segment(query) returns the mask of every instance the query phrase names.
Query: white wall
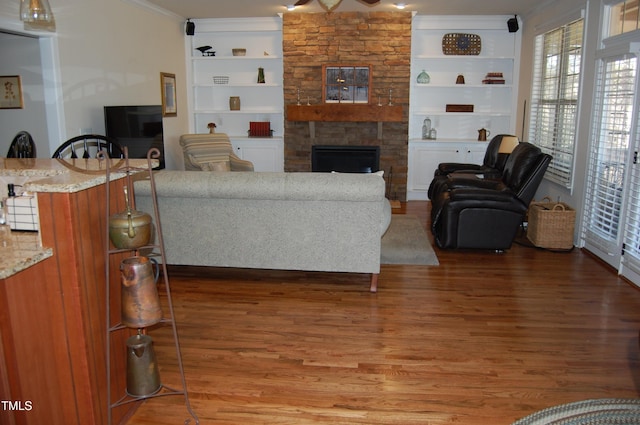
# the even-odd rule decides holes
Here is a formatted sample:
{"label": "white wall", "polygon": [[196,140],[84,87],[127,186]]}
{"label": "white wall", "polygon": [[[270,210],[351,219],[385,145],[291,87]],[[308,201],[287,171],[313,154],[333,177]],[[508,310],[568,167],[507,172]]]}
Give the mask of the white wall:
{"label": "white wall", "polygon": [[[49,154],[39,153],[38,157],[48,157],[62,141],[81,133],[81,129],[91,129],[94,133],[104,134],[103,105],[161,104],[160,72],[176,73],[178,116],[164,118],[165,153],[167,161],[167,168],[182,168],[182,154],[178,144],[178,136],[188,131],[184,41],[184,20],[174,16],[158,13],[122,0],[50,0],[56,23],[56,33],[43,35],[55,37],[56,53],[60,75],[54,75],[54,85],[60,88],[57,100],[64,106],[60,117],[60,140],[48,140]],[[15,30],[19,26],[17,10],[18,0],[12,0],[16,7],[0,6],[0,28]],[[8,142],[1,133],[0,154],[8,148]],[[30,117],[31,109],[21,110],[24,116]],[[0,116],[5,115],[5,110],[0,110]]]}
{"label": "white wall", "polygon": [[0,34],[0,55],[3,59],[0,63],[0,75],[19,75],[21,79],[24,109],[6,109],[0,110],[0,156],[5,156],[12,140],[19,131],[28,131],[32,136],[36,144],[36,152],[48,153],[46,122],[43,82],[42,78],[39,43],[37,38],[19,36],[12,34]]}

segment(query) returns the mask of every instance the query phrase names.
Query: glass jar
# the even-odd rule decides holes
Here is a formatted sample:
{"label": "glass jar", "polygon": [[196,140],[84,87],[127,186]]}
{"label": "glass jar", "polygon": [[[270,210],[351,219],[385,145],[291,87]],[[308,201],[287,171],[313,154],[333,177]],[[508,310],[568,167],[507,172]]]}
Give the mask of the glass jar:
{"label": "glass jar", "polygon": [[432,128],[430,131],[429,135],[429,139],[431,139],[435,140],[437,137],[437,132],[435,128]]}
{"label": "glass jar", "polygon": [[422,138],[424,139],[428,139],[430,138],[431,126],[431,121],[429,118],[425,118],[423,122],[422,131]]}

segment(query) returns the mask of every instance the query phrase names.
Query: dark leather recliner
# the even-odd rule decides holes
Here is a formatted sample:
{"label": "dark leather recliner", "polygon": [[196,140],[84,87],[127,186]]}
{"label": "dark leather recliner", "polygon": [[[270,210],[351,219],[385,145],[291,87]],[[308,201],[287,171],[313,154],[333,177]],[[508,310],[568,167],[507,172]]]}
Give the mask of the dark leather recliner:
{"label": "dark leather recliner", "polygon": [[446,184],[439,185],[439,192],[434,194],[431,214],[432,224],[431,228],[437,245],[441,248],[469,248],[503,250],[510,248],[517,231],[552,158],[530,143],[520,143],[509,156],[504,167],[502,178],[497,180],[479,178],[474,174],[450,174],[447,178]]}
{"label": "dark leather recliner", "polygon": [[[482,164],[460,163],[452,163],[450,162],[440,163],[434,173],[434,177],[428,190],[428,196],[430,200],[436,191],[436,187],[443,178],[452,173],[465,173],[482,174],[487,178],[500,179],[509,154],[499,152],[503,137],[507,136],[514,137],[510,135],[501,134],[493,137],[487,146],[484,158]],[[440,178],[437,176],[443,176]]]}

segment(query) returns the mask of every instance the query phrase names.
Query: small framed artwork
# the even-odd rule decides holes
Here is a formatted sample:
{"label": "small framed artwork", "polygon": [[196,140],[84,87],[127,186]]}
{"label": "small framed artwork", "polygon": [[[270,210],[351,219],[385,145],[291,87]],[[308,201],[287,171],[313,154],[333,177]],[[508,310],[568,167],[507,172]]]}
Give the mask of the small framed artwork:
{"label": "small framed artwork", "polygon": [[323,99],[323,103],[343,103],[366,104],[370,102],[370,90],[372,86],[372,80],[371,65],[322,65],[323,80],[322,83]]}
{"label": "small framed artwork", "polygon": [[160,77],[161,83],[162,109],[162,115],[165,117],[177,116],[176,91],[176,83],[175,74],[166,73],[162,72]]}
{"label": "small framed artwork", "polygon": [[16,75],[12,76],[0,76],[0,81],[2,93],[2,97],[0,99],[0,109],[21,109],[24,107],[23,102],[23,97],[20,76]]}

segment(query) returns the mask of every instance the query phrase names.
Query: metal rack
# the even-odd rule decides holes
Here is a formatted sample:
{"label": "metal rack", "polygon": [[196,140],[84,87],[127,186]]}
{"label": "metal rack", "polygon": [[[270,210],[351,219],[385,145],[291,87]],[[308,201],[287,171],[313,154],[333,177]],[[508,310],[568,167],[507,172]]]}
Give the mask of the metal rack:
{"label": "metal rack", "polygon": [[[153,162],[160,158],[160,151],[154,147],[147,152],[147,168],[130,166],[127,149],[125,147],[124,158],[117,165],[124,162],[124,166],[112,169],[109,159],[105,152],[98,152],[98,158],[104,160],[106,167],[106,237],[105,241],[106,289],[106,346],[107,400],[108,419],[107,424],[112,425],[112,409],[126,404],[157,397],[175,395],[184,395],[186,409],[197,425],[199,424],[199,419],[191,407],[188,395],[177,330],[175,321],[166,263],[166,259],[157,199],[153,168]],[[161,272],[167,299],[168,311],[158,323],[163,324],[170,324],[172,328],[178,365],[181,379],[182,389],[175,389],[162,384],[156,393],[143,396],[134,396],[126,394],[116,401],[112,401],[111,392],[111,340],[113,332],[129,329],[119,321],[113,326],[110,309],[110,255],[120,253],[132,251],[135,256],[139,256],[141,250],[159,252]],[[153,202],[153,218],[155,222],[155,243],[134,249],[113,249],[111,243],[109,235],[110,200],[110,182],[112,173],[123,174],[129,191],[124,195],[128,197],[128,204],[135,210],[135,196],[131,177],[133,173],[148,172]],[[188,417],[184,423],[188,424],[192,421]]]}

